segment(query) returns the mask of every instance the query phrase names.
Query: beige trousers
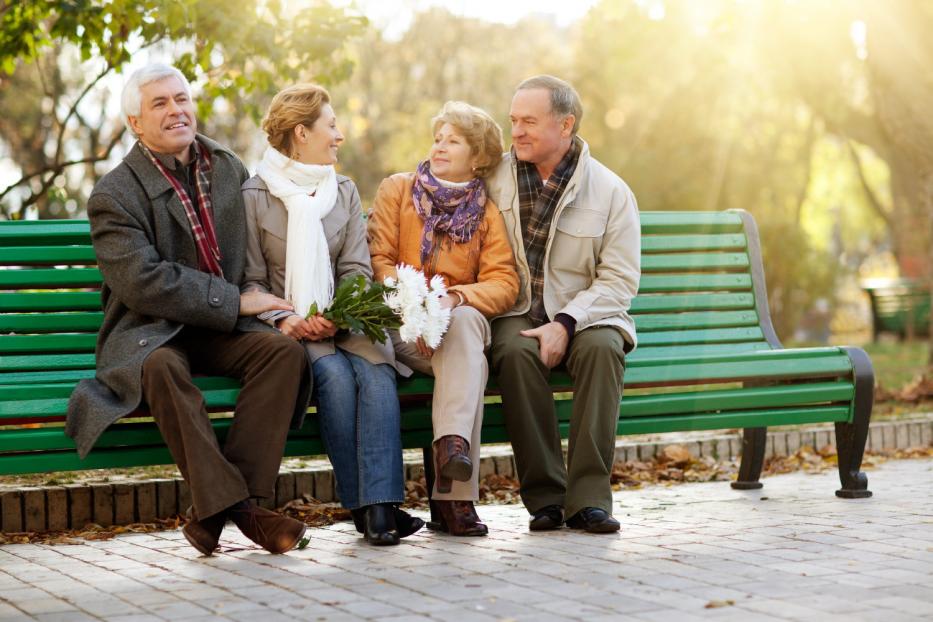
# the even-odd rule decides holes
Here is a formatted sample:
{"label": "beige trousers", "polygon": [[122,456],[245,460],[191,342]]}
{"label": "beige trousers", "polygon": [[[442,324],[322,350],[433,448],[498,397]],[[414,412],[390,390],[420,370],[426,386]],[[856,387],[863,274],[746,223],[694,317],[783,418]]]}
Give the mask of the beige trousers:
{"label": "beige trousers", "polygon": [[432,421],[435,440],[447,435],[458,435],[468,440],[470,445],[470,459],[474,465],[472,478],[465,482],[454,481],[450,493],[438,493],[435,486],[431,498],[439,500],[479,500],[478,486],[481,433],[483,414],[483,398],[488,376],[488,365],[485,353],[491,342],[491,325],[480,312],[468,305],[452,309],[450,324],[441,344],[430,358],[420,356],[414,344],[401,342],[397,330],[391,333],[398,360],[418,371],[435,377],[432,405]]}

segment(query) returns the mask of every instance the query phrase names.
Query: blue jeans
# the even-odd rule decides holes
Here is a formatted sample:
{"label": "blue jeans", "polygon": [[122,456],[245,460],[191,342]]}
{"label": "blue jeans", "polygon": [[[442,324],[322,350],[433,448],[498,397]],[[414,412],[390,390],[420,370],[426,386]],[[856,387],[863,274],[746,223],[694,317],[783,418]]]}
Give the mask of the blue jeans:
{"label": "blue jeans", "polygon": [[389,364],[374,364],[361,357],[339,349],[334,354],[321,357],[313,363],[314,393],[317,398],[317,415],[324,444],[335,474],[337,493],[343,506],[349,509],[380,503],[400,503],[404,500],[399,400],[396,391],[395,371]]}

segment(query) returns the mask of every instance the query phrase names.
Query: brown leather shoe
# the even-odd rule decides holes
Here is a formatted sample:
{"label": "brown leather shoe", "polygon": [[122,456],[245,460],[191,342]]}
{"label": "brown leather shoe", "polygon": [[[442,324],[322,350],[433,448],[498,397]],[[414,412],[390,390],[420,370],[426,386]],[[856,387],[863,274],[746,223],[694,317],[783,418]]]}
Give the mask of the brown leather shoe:
{"label": "brown leather shoe", "polygon": [[465,500],[432,500],[431,504],[439,511],[441,520],[437,523],[429,523],[429,527],[458,536],[484,536],[488,534],[488,527],[480,519],[476,513],[473,502]]}
{"label": "brown leather shoe", "polygon": [[277,554],[286,552],[294,548],[305,533],[306,527],[304,523],[258,506],[253,500],[240,502],[228,509],[229,516],[245,536],[271,553]]}
{"label": "brown leather shoe", "polygon": [[469,481],[473,471],[473,465],[469,457],[469,442],[464,438],[458,435],[446,435],[434,442],[434,450],[437,478],[437,492],[442,493],[451,492],[452,480],[461,481]]}
{"label": "brown leather shoe", "polygon": [[203,519],[197,519],[192,506],[189,506],[186,512],[187,521],[182,530],[185,537],[190,544],[202,554],[210,557],[218,547],[219,539],[227,519],[226,510]]}

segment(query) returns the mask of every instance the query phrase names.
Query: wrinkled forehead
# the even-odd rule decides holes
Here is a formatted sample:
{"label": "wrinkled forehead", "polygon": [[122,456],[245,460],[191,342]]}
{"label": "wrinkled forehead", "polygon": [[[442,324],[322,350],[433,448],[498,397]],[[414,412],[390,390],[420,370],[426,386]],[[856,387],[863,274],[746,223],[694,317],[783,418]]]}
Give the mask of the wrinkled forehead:
{"label": "wrinkled forehead", "polygon": [[540,118],[552,114],[552,109],[550,91],[538,88],[536,89],[521,89],[517,91],[513,97],[510,112],[511,116],[517,118]]}
{"label": "wrinkled forehead", "polygon": [[148,82],[140,87],[140,91],[143,101],[150,101],[161,98],[175,98],[182,95],[191,96],[186,86],[180,79],[175,76],[169,76]]}

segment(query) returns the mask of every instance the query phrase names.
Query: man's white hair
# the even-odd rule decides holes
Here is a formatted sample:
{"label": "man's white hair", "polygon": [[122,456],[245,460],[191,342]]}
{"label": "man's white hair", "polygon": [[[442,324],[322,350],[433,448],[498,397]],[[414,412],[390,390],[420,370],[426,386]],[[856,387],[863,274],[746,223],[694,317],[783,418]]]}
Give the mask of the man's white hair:
{"label": "man's white hair", "polygon": [[139,116],[141,111],[141,90],[145,85],[171,77],[177,77],[183,85],[187,94],[191,98],[191,88],[189,82],[182,72],[175,67],[164,63],[151,63],[133,72],[126,81],[121,95],[122,117],[128,129],[135,135],[129,121],[129,116]]}

